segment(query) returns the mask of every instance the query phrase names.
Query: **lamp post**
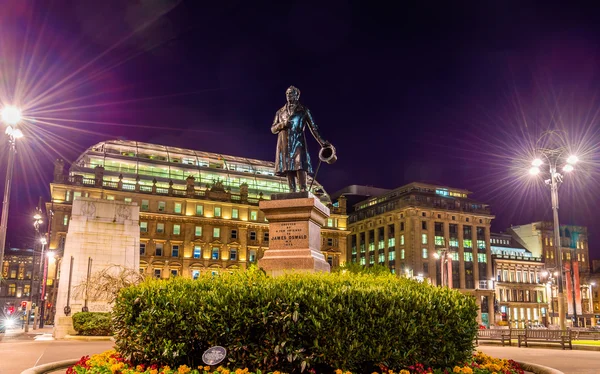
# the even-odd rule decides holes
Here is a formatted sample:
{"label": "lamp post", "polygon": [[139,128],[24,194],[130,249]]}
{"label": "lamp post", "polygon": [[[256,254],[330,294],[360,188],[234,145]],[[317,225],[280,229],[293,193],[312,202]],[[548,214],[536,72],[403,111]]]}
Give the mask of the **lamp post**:
{"label": "lamp post", "polygon": [[[44,256],[44,251],[47,241],[45,237],[42,237],[40,240],[42,244],[41,265],[43,268],[43,272],[41,284],[40,295],[40,310],[39,314],[40,318],[39,323],[39,327],[42,328],[44,327],[45,300],[45,291],[47,280],[47,266],[48,256]],[[48,252],[48,255],[52,254],[53,257],[54,253],[52,252]]]}
{"label": "lamp post", "polygon": [[[5,106],[0,113],[0,120],[7,125],[5,133],[8,137],[9,151],[6,176],[2,210],[0,221],[0,268],[3,265],[7,230],[7,226],[11,187],[12,177],[14,166],[14,161],[16,154],[16,140],[23,137],[23,133],[16,127],[21,121],[21,113],[18,108],[11,106]],[[3,272],[0,270],[0,291],[1,289]]]}
{"label": "lamp post", "polygon": [[554,149],[542,148],[537,151],[546,161],[539,158],[534,159],[529,170],[530,175],[538,175],[541,171],[541,166],[547,163],[550,178],[545,180],[546,185],[550,185],[553,215],[554,230],[554,245],[556,256],[558,263],[558,274],[557,278],[558,292],[558,309],[560,330],[566,330],[565,296],[563,289],[563,279],[562,250],[560,234],[560,229],[558,213],[559,204],[558,189],[563,180],[563,175],[557,171],[558,167],[562,165],[562,171],[568,173],[574,170],[574,166],[579,159],[573,155],[566,157],[567,149],[563,146]]}

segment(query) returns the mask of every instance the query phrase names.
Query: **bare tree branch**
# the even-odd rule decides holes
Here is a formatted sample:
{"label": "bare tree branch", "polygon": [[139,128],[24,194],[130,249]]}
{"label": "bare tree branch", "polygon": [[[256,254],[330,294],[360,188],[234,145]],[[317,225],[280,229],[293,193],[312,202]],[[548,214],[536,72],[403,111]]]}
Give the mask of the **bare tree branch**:
{"label": "bare tree branch", "polygon": [[88,281],[87,279],[74,287],[74,293],[77,298],[85,299],[87,293],[87,299],[91,301],[107,301],[111,304],[114,302],[120,290],[127,287],[141,283],[145,279],[145,275],[141,274],[136,270],[123,267],[119,265],[112,265],[104,269],[93,274]]}

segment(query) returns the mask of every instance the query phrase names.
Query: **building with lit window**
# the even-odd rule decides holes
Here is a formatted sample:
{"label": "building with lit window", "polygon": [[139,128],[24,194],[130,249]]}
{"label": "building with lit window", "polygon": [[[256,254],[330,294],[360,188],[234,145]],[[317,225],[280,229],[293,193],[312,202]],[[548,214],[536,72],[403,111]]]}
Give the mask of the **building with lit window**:
{"label": "building with lit window", "polygon": [[[261,258],[269,243],[268,223],[257,205],[261,199],[269,199],[271,194],[287,192],[287,181],[274,175],[274,163],[265,161],[131,141],[106,141],[90,147],[70,166],[68,173],[64,175],[64,164],[60,159],[55,163],[54,180],[50,185],[51,201],[45,205],[48,212],[52,212],[49,248],[61,256],[66,240],[72,201],[80,196],[134,203],[140,207],[140,271],[158,278],[181,276],[193,278],[204,272],[214,273],[244,269]],[[331,209],[331,215],[322,231],[322,250],[326,260],[334,267],[344,264],[346,256],[347,221],[345,199],[341,199],[333,204],[321,185],[315,180],[312,191]],[[51,267],[48,273],[51,279],[57,272]]]}
{"label": "building with lit window", "polygon": [[549,316],[547,292],[547,283],[550,279],[549,274],[546,270],[541,257],[535,257],[509,234],[503,233],[491,233],[491,246],[493,266],[495,276],[496,320],[514,328],[522,328],[533,325],[549,325]]}
{"label": "building with lit window", "polygon": [[[5,254],[1,270],[2,272],[2,285],[0,293],[0,312],[6,312],[10,310],[15,310],[20,306],[22,301],[30,301],[31,292],[33,288],[34,296],[38,294],[39,284],[39,253],[34,260],[34,253],[33,249],[27,249],[7,248]],[[32,275],[34,278],[32,283]]]}
{"label": "building with lit window", "polygon": [[[564,272],[563,277],[564,291],[567,303],[567,318],[570,322],[575,317],[579,326],[590,325],[594,316],[589,305],[591,296],[585,280],[590,279],[590,266],[587,227],[571,225],[560,225],[560,250]],[[557,261],[558,252],[554,242],[554,231],[552,222],[545,222],[541,221],[512,227],[506,232],[510,234],[534,256],[542,257],[548,272],[554,277],[550,280],[556,283],[555,273],[559,271]],[[558,317],[558,307],[556,287],[552,287],[551,292],[552,297],[551,310],[553,316]]]}
{"label": "building with lit window", "polygon": [[[487,205],[468,198],[470,192],[465,190],[421,183],[412,183],[364,200],[353,206],[348,218],[348,247],[349,261],[367,266],[377,264],[388,267],[396,274],[428,279],[434,284],[442,284],[441,271],[442,261],[446,261],[444,284],[476,297],[480,308],[479,321],[485,324],[493,323],[493,312],[494,300],[492,263],[490,243],[490,225],[493,217]],[[448,256],[438,256],[447,252]]]}

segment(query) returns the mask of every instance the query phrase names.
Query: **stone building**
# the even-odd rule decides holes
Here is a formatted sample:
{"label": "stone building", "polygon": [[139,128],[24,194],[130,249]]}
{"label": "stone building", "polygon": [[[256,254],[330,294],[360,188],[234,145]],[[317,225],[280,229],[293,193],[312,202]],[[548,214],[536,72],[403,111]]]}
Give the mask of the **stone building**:
{"label": "stone building", "polygon": [[496,320],[514,328],[524,328],[528,326],[541,324],[546,325],[550,323],[549,319],[548,300],[546,286],[549,276],[541,257],[534,257],[531,252],[524,248],[509,234],[503,233],[491,233],[491,242],[492,258],[495,277],[496,315]]}
{"label": "stone building", "polygon": [[[590,277],[590,265],[587,227],[573,225],[560,225],[560,251],[562,256],[563,272],[563,285],[567,303],[566,308],[568,321],[576,319],[579,326],[591,325],[594,316],[589,305],[589,288],[585,283]],[[551,311],[557,315],[558,306],[555,273],[559,272],[557,259],[558,253],[555,246],[554,233],[552,222],[539,221],[523,225],[513,226],[507,231],[534,256],[542,258],[549,273],[554,286],[549,290],[552,296]]]}
{"label": "stone building", "polygon": [[[393,273],[427,279],[438,285],[442,283],[441,273],[442,259],[447,258],[447,263],[444,267],[447,280],[444,284],[476,297],[480,306],[479,321],[485,324],[493,323],[493,312],[494,300],[492,262],[490,243],[490,225],[493,217],[487,205],[468,198],[469,191],[442,186],[420,183],[412,183],[367,199],[354,205],[349,213],[348,222],[349,235],[348,240],[349,261],[363,265],[379,264],[390,268]],[[438,255],[448,253],[447,257]]]}
{"label": "stone building", "polygon": [[[0,292],[0,312],[16,311],[24,301],[30,301],[30,297],[34,296],[34,300],[38,296],[39,292],[40,255],[38,253],[34,258],[34,249],[29,249],[7,248],[1,268],[2,274],[2,286]],[[32,275],[34,278],[32,283]],[[31,294],[33,289],[33,295]]]}
{"label": "stone building", "polygon": [[[203,272],[214,273],[244,269],[261,258],[269,243],[268,224],[258,206],[259,199],[269,199],[272,193],[287,192],[287,181],[274,175],[274,163],[265,161],[131,141],[106,141],[90,147],[70,166],[68,174],[64,174],[64,164],[60,159],[55,163],[54,180],[50,185],[51,201],[46,204],[46,210],[52,213],[49,248],[60,255],[64,249],[73,200],[81,196],[135,203],[140,207],[140,271],[159,278],[168,278],[174,276],[194,277]],[[346,258],[347,217],[344,197],[332,204],[329,196],[318,182],[314,181],[312,192],[330,207],[332,214],[322,232],[322,251],[328,262],[334,267],[343,264]],[[49,274],[56,274],[50,269]]]}

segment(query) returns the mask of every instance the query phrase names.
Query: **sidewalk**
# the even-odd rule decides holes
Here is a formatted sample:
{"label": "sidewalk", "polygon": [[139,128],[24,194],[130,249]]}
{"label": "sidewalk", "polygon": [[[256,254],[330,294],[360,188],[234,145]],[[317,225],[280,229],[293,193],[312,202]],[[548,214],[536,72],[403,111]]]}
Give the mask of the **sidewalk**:
{"label": "sidewalk", "polygon": [[24,329],[19,328],[9,329],[4,334],[0,334],[0,342],[28,341],[41,339],[50,340],[52,335],[53,327],[52,325],[47,325],[40,329],[33,330],[32,325],[29,326],[29,331],[25,333]]}

